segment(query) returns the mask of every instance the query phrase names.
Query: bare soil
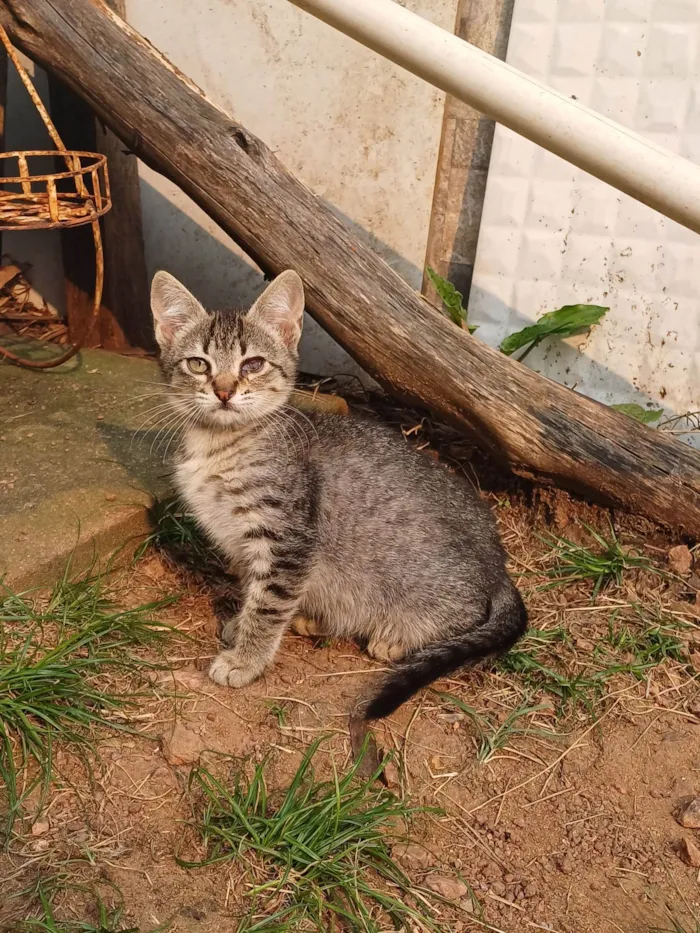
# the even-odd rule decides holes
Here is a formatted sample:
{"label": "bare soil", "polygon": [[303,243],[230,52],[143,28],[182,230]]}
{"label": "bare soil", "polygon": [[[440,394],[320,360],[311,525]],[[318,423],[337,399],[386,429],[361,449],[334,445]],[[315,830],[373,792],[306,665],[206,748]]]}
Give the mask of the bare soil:
{"label": "bare soil", "polygon": [[[680,827],[673,814],[681,798],[700,793],[700,697],[696,635],[700,621],[696,578],[662,578],[653,573],[631,572],[591,601],[591,582],[541,590],[553,548],[539,536],[555,533],[590,542],[584,521],[606,533],[609,513],[549,492],[501,488],[487,493],[502,528],[514,573],[527,597],[533,630],[565,632],[568,640],[552,648],[552,667],[572,678],[601,668],[596,650],[604,643],[612,620],[638,619],[639,608],[677,624],[685,657],[663,660],[640,675],[613,673],[582,701],[561,702],[552,692],[503,667],[462,673],[420,696],[375,730],[381,747],[396,754],[388,773],[395,793],[443,812],[423,814],[411,828],[412,844],[395,847],[394,856],[416,883],[456,882],[457,904],[443,910],[454,932],[471,930],[647,933],[653,929],[674,930],[669,915],[677,917],[680,930],[695,933],[700,897],[698,869],[682,862],[678,849],[684,836],[700,845],[700,831]],[[247,771],[269,755],[271,790],[286,788],[313,738],[332,733],[319,752],[319,768],[349,764],[347,711],[380,667],[353,645],[317,643],[291,634],[285,638],[276,665],[259,681],[241,692],[220,688],[206,678],[206,669],[217,648],[216,588],[181,570],[164,553],[152,552],[115,583],[120,598],[132,606],[177,591],[183,595],[163,616],[191,637],[172,643],[167,670],[156,673],[132,723],[141,735],[105,734],[90,779],[79,762],[63,749],[57,756],[58,785],[36,822],[0,861],[6,892],[24,887],[39,873],[65,869],[69,859],[81,878],[118,885],[126,904],[125,922],[146,931],[169,920],[177,933],[217,933],[234,929],[247,904],[248,866],[236,863],[197,869],[179,868],[175,857],[202,858],[205,849],[190,824],[193,801],[187,786],[189,771],[197,758],[217,768],[236,766]],[[641,550],[667,572],[669,548],[679,544],[644,523],[616,518],[616,528],[624,546]],[[454,695],[495,726],[502,725],[514,710],[528,707],[502,745],[479,756],[481,737],[472,717],[436,694]],[[21,915],[21,901],[5,902],[6,929],[13,929]],[[77,896],[69,893],[59,902],[68,917]],[[621,665],[630,660],[622,647],[617,657]]]}

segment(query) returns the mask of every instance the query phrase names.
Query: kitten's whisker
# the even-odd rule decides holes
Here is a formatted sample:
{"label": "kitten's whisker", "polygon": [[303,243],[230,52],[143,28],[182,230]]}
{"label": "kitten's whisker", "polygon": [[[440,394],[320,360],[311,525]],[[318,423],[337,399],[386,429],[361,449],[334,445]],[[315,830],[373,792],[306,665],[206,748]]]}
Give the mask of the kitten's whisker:
{"label": "kitten's whisker", "polygon": [[[147,430],[150,430],[163,419],[158,416],[166,417],[170,412],[174,413],[178,410],[173,406],[171,402],[168,402],[154,407],[145,412],[145,416],[136,428],[136,432],[143,430],[148,425]],[[154,424],[154,419],[157,419]]]}
{"label": "kitten's whisker", "polygon": [[294,416],[296,413],[296,409],[289,409],[286,407],[282,407],[278,412],[280,419],[284,421],[289,426],[293,428],[303,447],[309,445],[309,439],[305,432],[304,427],[296,422]]}
{"label": "kitten's whisker", "polygon": [[283,406],[282,410],[286,412],[291,412],[294,416],[298,416],[308,423],[311,428],[316,436],[318,438],[318,433],[315,425],[311,419],[303,412],[287,403]]}
{"label": "kitten's whisker", "polygon": [[196,421],[199,413],[198,410],[194,410],[189,414],[189,418],[184,423],[180,423],[177,428],[173,429],[173,430],[163,453],[163,464],[166,461],[170,447],[174,439],[179,435],[179,439]]}
{"label": "kitten's whisker", "polygon": [[158,432],[151,445],[151,454],[159,449],[160,444],[165,442],[166,436],[166,432],[171,432],[176,433],[180,427],[191,418],[196,418],[199,413],[199,408],[194,402],[189,406],[174,412],[174,417],[163,425]]}

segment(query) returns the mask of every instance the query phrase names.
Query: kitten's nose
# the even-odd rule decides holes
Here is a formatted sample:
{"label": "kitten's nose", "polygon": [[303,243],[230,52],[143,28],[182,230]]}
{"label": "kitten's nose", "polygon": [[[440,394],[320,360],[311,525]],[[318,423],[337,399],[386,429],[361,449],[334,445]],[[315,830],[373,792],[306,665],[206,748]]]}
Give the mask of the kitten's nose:
{"label": "kitten's nose", "polygon": [[228,374],[220,374],[214,379],[212,387],[217,398],[225,405],[235,393],[237,384],[235,378]]}

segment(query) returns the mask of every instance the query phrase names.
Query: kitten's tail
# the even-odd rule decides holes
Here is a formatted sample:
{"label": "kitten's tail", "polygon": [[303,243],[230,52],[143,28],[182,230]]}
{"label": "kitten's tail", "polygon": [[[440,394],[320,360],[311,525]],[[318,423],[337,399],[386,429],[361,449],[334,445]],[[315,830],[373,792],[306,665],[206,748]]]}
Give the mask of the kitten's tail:
{"label": "kitten's tail", "polygon": [[377,692],[367,701],[362,714],[364,720],[381,719],[391,714],[420,689],[468,664],[509,650],[524,633],[527,626],[527,612],[520,594],[514,585],[508,581],[491,603],[488,614],[484,620],[462,636],[428,645],[400,664],[382,682]]}

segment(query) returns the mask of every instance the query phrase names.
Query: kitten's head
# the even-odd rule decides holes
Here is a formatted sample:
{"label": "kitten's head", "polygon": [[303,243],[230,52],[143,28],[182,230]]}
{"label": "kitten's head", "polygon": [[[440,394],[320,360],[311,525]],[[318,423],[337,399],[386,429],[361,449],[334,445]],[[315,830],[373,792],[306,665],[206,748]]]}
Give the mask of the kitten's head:
{"label": "kitten's head", "polygon": [[292,390],[296,372],[298,343],[301,333],[304,305],[303,283],[296,272],[288,270],[277,277],[248,311],[224,311],[208,312],[180,282],[168,273],[159,270],[154,277],[151,290],[151,305],[163,373],[170,388],[172,402],[185,415],[189,413],[193,422],[211,427],[236,427],[255,422],[284,405]]}

